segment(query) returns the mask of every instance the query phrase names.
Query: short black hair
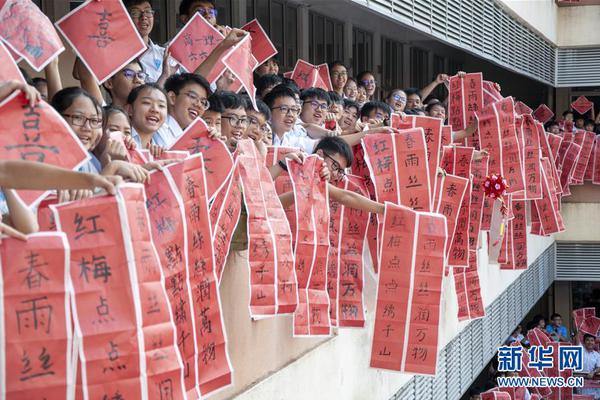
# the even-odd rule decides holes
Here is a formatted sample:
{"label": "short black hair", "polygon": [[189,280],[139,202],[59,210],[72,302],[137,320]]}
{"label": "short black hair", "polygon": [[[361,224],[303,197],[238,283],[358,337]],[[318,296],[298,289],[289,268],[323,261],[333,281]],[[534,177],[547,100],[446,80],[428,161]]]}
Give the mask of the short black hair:
{"label": "short black hair", "polygon": [[215,6],[215,0],[182,0],[179,7],[179,15],[190,15],[190,9],[192,5],[196,2],[206,2],[212,4],[214,8]]}
{"label": "short black hair", "polygon": [[357,102],[349,99],[343,99],[343,106],[345,109],[348,108],[356,108],[357,112],[360,112],[360,108],[361,108]]}
{"label": "short black hair", "polygon": [[550,320],[552,320],[557,317],[558,317],[562,318],[560,314],[558,313],[554,313],[550,316]]}
{"label": "short black hair", "polygon": [[435,99],[428,103],[425,109],[425,110],[427,113],[435,106],[440,106],[444,108],[445,109],[444,105],[440,100],[436,99]]}
{"label": "short black hair", "polygon": [[129,122],[130,120],[128,113],[121,107],[113,105],[103,106],[103,128],[106,128],[108,121],[109,118],[112,114],[119,113],[123,114],[127,119]]}
{"label": "short black hair", "polygon": [[281,84],[288,86],[293,92],[299,96],[300,96],[300,89],[296,82],[293,79],[289,78],[283,77],[283,83]]}
{"label": "short black hair", "polygon": [[590,119],[586,119],[584,123],[584,125],[586,125],[590,124],[595,125],[595,124],[594,120]]}
{"label": "short black hair", "polygon": [[267,74],[255,79],[256,92],[258,96],[263,97],[263,93],[265,89],[272,86],[276,86],[283,83],[283,79],[279,76],[274,74]]}
{"label": "short black hair", "polygon": [[72,105],[76,98],[80,97],[84,97],[89,99],[94,105],[97,110],[102,110],[102,108],[98,101],[85,90],[83,88],[76,86],[65,88],[57,92],[53,97],[50,104],[59,114],[61,114]]}
{"label": "short black hair", "polygon": [[167,95],[165,91],[161,86],[156,83],[146,83],[134,88],[129,94],[127,98],[127,104],[132,105],[137,99],[143,90],[148,89],[158,90],[159,91],[164,94],[165,98],[167,98]]}
{"label": "short black hair", "polygon": [[563,112],[562,115],[564,117],[566,117],[566,115],[571,114],[575,115],[574,114],[574,112],[570,110],[567,110]]}
{"label": "short black hair", "polygon": [[594,335],[587,333],[585,333],[583,337],[583,339],[584,343],[587,338],[591,338],[594,339],[595,342],[596,338]]}
{"label": "short black hair", "polygon": [[350,167],[353,162],[353,153],[351,148],[346,141],[338,137],[325,137],[318,142],[313,152],[315,154],[318,150],[322,150],[325,153],[330,155],[335,154],[339,154],[345,159],[347,163],[346,167]]}
{"label": "short black hair", "polygon": [[207,97],[213,93],[207,80],[202,76],[197,74],[191,73],[181,73],[177,74],[174,74],[169,77],[164,84],[164,88],[166,92],[174,92],[177,96],[180,92],[186,85],[191,84],[197,84],[204,88],[207,93]]}
{"label": "short black hair", "polygon": [[332,104],[336,104],[343,105],[343,98],[337,92],[333,91],[329,91],[328,94],[330,98]]}
{"label": "short black hair", "polygon": [[271,118],[271,112],[269,106],[263,101],[259,99],[256,99],[256,108],[255,110],[252,104],[252,103],[249,98],[248,98],[246,102],[246,110],[249,111],[253,111],[263,115],[268,122]]}
{"label": "short black hair", "polygon": [[311,87],[306,89],[301,92],[300,98],[303,102],[309,99],[316,99],[326,101],[329,106],[331,103],[331,99],[328,93],[324,90],[320,88],[315,87]]}
{"label": "short black hair", "polygon": [[545,129],[548,130],[553,126],[559,126],[559,124],[556,120],[552,120],[548,122],[547,122],[545,126]]}
{"label": "short black hair", "polygon": [[143,3],[147,3],[152,4],[152,1],[150,0],[123,0],[124,5],[126,9],[129,9],[131,7],[143,4]]}
{"label": "short black hair", "polygon": [[360,82],[362,81],[365,76],[370,74],[371,75],[374,77],[375,75],[372,71],[366,70],[367,71],[363,71],[357,75],[357,81]]}
{"label": "short black hair", "polygon": [[341,66],[345,68],[347,68],[346,67],[343,62],[339,60],[335,60],[335,61],[328,63],[328,68],[330,72],[335,66]]}
{"label": "short black hair", "polygon": [[208,99],[210,104],[209,108],[205,111],[210,111],[218,113],[223,113],[225,109],[219,96],[215,94],[212,94]]}
{"label": "short black hair", "polygon": [[390,108],[388,104],[380,101],[371,101],[366,103],[365,103],[361,109],[360,113],[360,117],[366,117],[374,110],[379,109],[387,113],[388,118],[390,117],[391,113]]}
{"label": "short black hair", "polygon": [[216,93],[222,104],[224,109],[239,109],[241,108],[246,109],[246,103],[242,97],[236,93],[229,91],[221,91]]}
{"label": "short black hair", "polygon": [[422,95],[421,94],[420,89],[416,88],[409,88],[404,90],[405,94],[406,92],[407,97],[414,94],[418,95],[419,98],[422,99]]}
{"label": "short black hair", "polygon": [[277,85],[269,94],[267,94],[263,100],[271,110],[277,98],[287,97],[291,97],[295,102],[295,95],[294,91],[285,84]]}

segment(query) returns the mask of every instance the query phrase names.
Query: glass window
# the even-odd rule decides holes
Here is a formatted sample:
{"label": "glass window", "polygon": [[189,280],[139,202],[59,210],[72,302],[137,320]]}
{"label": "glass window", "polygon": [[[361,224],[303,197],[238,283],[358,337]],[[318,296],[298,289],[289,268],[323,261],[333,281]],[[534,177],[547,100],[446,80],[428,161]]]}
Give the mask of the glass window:
{"label": "glass window", "polygon": [[[433,60],[433,72],[432,79],[439,74],[448,73],[450,76],[454,74],[454,71],[445,71],[445,58],[438,55],[434,55]],[[438,85],[435,90],[430,95],[440,100],[444,100],[446,94],[446,90],[444,85]]]}
{"label": "glass window", "polygon": [[427,85],[430,81],[430,75],[428,71],[428,52],[425,50],[416,47],[412,47],[410,53],[411,58],[410,59],[411,70],[410,73],[411,78],[410,81],[411,86],[418,88],[422,88]]}
{"label": "glass window", "polygon": [[372,70],[373,65],[372,61],[373,55],[373,34],[355,27],[353,30],[353,74],[356,75],[366,70]]}
{"label": "glass window", "polygon": [[382,81],[380,86],[383,91],[384,95],[386,95],[391,91],[398,88],[402,88],[403,68],[403,59],[402,54],[403,48],[401,43],[392,39],[382,37],[382,59],[381,63],[382,67]]}
{"label": "glass window", "polygon": [[233,26],[232,19],[232,11],[233,7],[232,0],[217,0],[215,4],[218,11],[218,15],[217,20],[218,24],[222,25]]}
{"label": "glass window", "polygon": [[339,60],[344,61],[344,23],[317,13],[311,12],[309,16],[309,35],[308,39],[310,44],[309,49],[309,61],[315,64],[320,64]]}
{"label": "glass window", "polygon": [[287,5],[285,14],[286,18],[286,22],[285,27],[286,27],[284,44],[285,50],[285,68],[291,70],[293,68],[298,57],[297,32],[297,8],[293,6]]}

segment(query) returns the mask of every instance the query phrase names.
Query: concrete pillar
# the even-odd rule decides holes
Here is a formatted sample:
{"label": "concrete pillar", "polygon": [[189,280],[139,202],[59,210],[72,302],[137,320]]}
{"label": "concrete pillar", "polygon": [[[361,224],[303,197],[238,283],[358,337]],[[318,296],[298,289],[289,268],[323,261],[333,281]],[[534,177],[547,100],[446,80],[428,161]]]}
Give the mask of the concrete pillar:
{"label": "concrete pillar", "polygon": [[344,63],[349,70],[350,75],[355,76],[359,72],[351,70],[353,63],[353,24],[348,21],[344,21]]}
{"label": "concrete pillar", "polygon": [[309,60],[309,48],[310,44],[309,29],[309,8],[305,5],[300,5],[298,8],[298,59]]}

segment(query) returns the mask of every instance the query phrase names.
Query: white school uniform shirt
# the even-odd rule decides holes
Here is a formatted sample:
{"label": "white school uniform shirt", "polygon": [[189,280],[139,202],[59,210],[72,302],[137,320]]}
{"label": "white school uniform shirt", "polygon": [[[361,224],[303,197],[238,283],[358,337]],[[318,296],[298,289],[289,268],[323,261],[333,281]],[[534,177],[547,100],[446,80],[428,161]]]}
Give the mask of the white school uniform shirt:
{"label": "white school uniform shirt", "polygon": [[149,40],[147,50],[141,55],[139,59],[143,67],[145,73],[147,74],[146,83],[157,82],[162,72],[162,65],[165,52],[165,48],[152,42],[153,41]]}
{"label": "white school uniform shirt", "polygon": [[273,146],[280,147],[291,147],[300,149],[304,150],[307,154],[312,154],[319,140],[310,138],[307,133],[305,128],[303,126],[296,124],[292,130],[285,132],[281,138],[281,140],[277,134],[273,133]]}
{"label": "white school uniform shirt", "polygon": [[167,144],[166,149],[170,148],[183,134],[183,130],[175,119],[169,114],[164,124],[158,130],[155,135],[159,135]]}
{"label": "white school uniform shirt", "polygon": [[[160,127],[153,135],[151,142],[153,144],[161,147],[168,150],[169,142],[162,136],[166,133],[160,131]],[[138,148],[142,148],[141,138],[137,131],[132,126],[131,136],[137,144]]]}
{"label": "white school uniform shirt", "polygon": [[593,351],[589,352],[584,348],[582,357],[583,365],[583,372],[587,373],[591,372],[597,368],[600,368],[600,355],[597,351]]}

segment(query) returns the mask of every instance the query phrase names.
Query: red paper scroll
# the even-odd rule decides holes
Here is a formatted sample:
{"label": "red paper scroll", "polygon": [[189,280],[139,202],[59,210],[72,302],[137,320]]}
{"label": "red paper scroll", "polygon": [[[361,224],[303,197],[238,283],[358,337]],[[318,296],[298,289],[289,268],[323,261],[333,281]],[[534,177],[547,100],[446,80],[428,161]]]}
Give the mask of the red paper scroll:
{"label": "red paper scroll", "polygon": [[541,123],[544,124],[550,120],[554,115],[554,114],[549,107],[544,104],[540,104],[532,114],[535,119]]}
{"label": "red paper scroll", "polygon": [[[35,161],[59,166],[69,169],[76,169],[86,162],[89,157],[82,145],[63,118],[50,106],[42,101],[31,107],[20,92],[15,92],[0,104],[0,116],[3,122],[3,133],[0,137],[0,159]],[[19,191],[17,195],[28,205],[33,205],[46,195],[42,192],[34,191]]]}
{"label": "red paper scroll", "polygon": [[299,302],[294,317],[294,336],[307,335],[329,335],[331,331],[331,325],[329,317],[329,298],[326,285],[327,275],[326,270],[329,247],[329,216],[327,183],[320,178],[320,168],[322,161],[318,156],[313,155],[306,158],[303,164],[288,162],[288,169],[293,185],[297,220],[296,225],[297,229],[295,253],[296,258],[295,265],[298,281]]}
{"label": "red paper scroll", "polygon": [[575,137],[574,133],[569,132],[565,132],[563,136],[563,139],[558,150],[557,161],[557,168],[562,169],[563,164],[567,149],[568,149],[570,144],[572,143],[575,138]]}
{"label": "red paper scroll", "polygon": [[[541,154],[540,133],[533,118],[528,114],[522,115],[523,121],[521,127],[521,131],[523,142],[523,151],[522,149],[525,178],[525,186],[524,199],[529,200],[539,199],[542,197],[541,188],[541,180],[540,157]],[[545,134],[542,129],[541,134]]]}
{"label": "red paper scroll", "polygon": [[[168,49],[174,59],[184,68],[189,72],[194,72],[206,59],[210,54],[224,38],[222,34],[197,12],[192,17],[170,42]],[[211,83],[215,82],[224,71],[223,63],[219,63],[207,78]]]}
{"label": "red paper scroll", "polygon": [[449,123],[454,131],[463,130],[475,120],[475,113],[480,111],[483,107],[483,98],[484,100],[482,74],[480,73],[470,73],[463,76],[454,76],[450,77],[449,95],[448,118]]}
{"label": "red paper scroll", "polygon": [[101,84],[146,50],[146,46],[139,34],[122,2],[114,1],[103,1],[89,0],[56,22],[56,26],[90,71],[98,83]]}
{"label": "red paper scroll", "polygon": [[[363,297],[364,280],[363,247],[369,221],[369,214],[365,211],[342,206],[340,226],[341,233],[339,243],[334,246],[338,247],[339,267],[339,275],[337,291],[338,295],[337,314],[337,319],[339,327],[364,327],[365,321],[365,313]],[[367,192],[364,180],[359,177],[349,175],[345,181],[345,189],[352,191],[366,197]]]}
{"label": "red paper scroll", "polygon": [[233,163],[233,158],[226,146],[222,141],[215,139],[209,138],[207,124],[201,119],[197,119],[187,127],[179,139],[173,144],[169,150],[182,150],[187,151],[191,154],[203,153],[203,155],[209,200],[212,200],[216,194],[224,185],[232,171]]}
{"label": "red paper scroll", "polygon": [[[524,377],[541,377],[546,375],[538,369],[529,367],[530,359],[528,351],[522,351],[522,369],[518,372],[519,376]],[[547,387],[534,387],[530,390],[545,398],[551,394],[552,390]],[[513,342],[513,345],[517,346],[521,346],[521,343],[517,342]]]}
{"label": "red paper scroll", "polygon": [[[286,155],[291,152],[297,152],[297,148],[285,147],[279,147],[269,146],[267,149],[267,154],[265,158],[265,162],[267,166],[276,165],[279,160],[283,160]],[[278,195],[293,191],[292,184],[289,175],[285,170],[274,181],[276,190]],[[296,225],[295,208],[293,204],[285,208],[284,208],[291,231],[293,241],[295,244]]]}
{"label": "red paper scroll", "polygon": [[507,181],[509,186],[507,192],[512,193],[524,190],[524,177],[519,142],[516,134],[513,99],[509,97],[485,107],[480,113],[477,113],[480,148],[488,150],[490,155],[489,162],[489,172],[503,176]]}
{"label": "red paper scroll", "polygon": [[469,179],[464,178],[457,176],[448,174],[439,178],[439,184],[440,190],[434,202],[434,211],[441,214],[446,217],[448,237],[447,246],[445,252],[447,258],[454,239],[458,219],[465,194],[469,185]]}
{"label": "red paper scroll", "polygon": [[[292,243],[291,236],[285,215],[278,198],[269,172],[251,139],[238,142],[240,174],[240,179],[242,183],[244,199],[248,213],[248,220],[250,288],[250,314],[254,319],[273,315],[277,313],[290,313],[294,311],[298,303],[298,295],[296,291],[297,283],[292,252]],[[322,269],[325,273],[325,263]]]}
{"label": "red paper scroll", "polygon": [[584,114],[593,108],[594,103],[590,101],[584,96],[579,96],[575,101],[571,103],[571,107],[580,114],[582,115]]}
{"label": "red paper scroll", "polygon": [[173,393],[173,398],[182,398],[184,393],[182,364],[175,346],[176,337],[154,248],[150,239],[148,217],[146,213],[142,188],[136,185],[124,187],[116,197],[97,197],[54,207],[58,227],[68,235],[71,252],[70,278],[74,291],[74,319],[81,356],[82,390],[85,398],[111,398],[118,395],[128,398],[156,397],[167,390]]}
{"label": "red paper scroll", "polygon": [[241,28],[241,29],[250,33],[252,41],[252,53],[259,65],[263,63],[278,53],[276,48],[260,24],[257,19],[253,19]]}
{"label": "red paper scroll", "polygon": [[469,250],[476,251],[479,246],[479,234],[482,222],[482,215],[484,199],[484,190],[483,185],[487,175],[488,175],[488,156],[486,155],[477,160],[473,160],[471,169],[472,175],[472,185],[470,205],[469,228]]}
{"label": "red paper scroll", "polygon": [[[562,377],[565,382],[573,375],[573,370],[569,369],[566,369],[562,371],[559,370],[559,355],[561,346],[571,346],[571,343],[566,343],[552,342],[547,345],[553,348],[552,355],[553,362],[551,367],[546,371],[547,376],[558,377]],[[569,387],[565,385],[565,387],[551,387],[552,393],[549,399],[552,400],[570,400],[574,398],[573,393],[573,387]]]}
{"label": "red paper scroll", "polygon": [[506,265],[502,265],[500,269],[527,269],[528,265],[527,260],[527,223],[525,202],[520,200],[512,200],[512,210],[515,217],[509,223],[509,228],[505,236],[508,248],[508,257]]}
{"label": "red paper scroll", "polygon": [[224,64],[240,82],[242,86],[245,90],[249,97],[255,110],[258,110],[255,97],[256,95],[256,90],[253,79],[253,71],[260,65],[252,53],[252,45],[250,35],[248,35],[234,46],[222,60]]}
{"label": "red paper scroll", "polygon": [[25,59],[34,70],[40,71],[64,50],[63,45],[51,22],[31,0],[7,0],[0,9],[0,37],[12,50]]}
{"label": "red paper scroll", "polygon": [[594,148],[593,169],[592,176],[592,180],[593,184],[600,184],[600,138],[597,136],[595,139]]}
{"label": "red paper scroll", "polygon": [[481,393],[481,400],[514,400],[509,393],[499,391],[495,388],[483,393]]}
{"label": "red paper scroll", "polygon": [[68,289],[69,254],[67,241],[63,233],[41,233],[28,236],[28,241],[23,241],[12,238],[3,238],[0,244],[0,315],[1,348],[0,363],[3,367],[0,373],[0,384],[3,397],[10,399],[23,399],[40,400],[48,398],[65,399],[74,394],[74,365],[72,361],[72,330]]}
{"label": "red paper scroll", "polygon": [[[340,229],[343,210],[342,204],[329,198],[330,217],[329,224],[329,234],[330,244],[328,256],[327,271],[327,290],[330,301],[330,319],[333,327],[338,326],[338,299],[339,293],[338,289],[339,267],[339,252],[341,233]],[[329,182],[339,188],[345,188],[346,184],[346,180],[337,180],[339,181]]]}
{"label": "red paper scroll", "polygon": [[442,128],[441,141],[440,145],[443,147],[444,146],[450,145],[452,142],[452,128],[451,126],[443,125]]}
{"label": "red paper scroll", "polygon": [[469,268],[457,268],[453,269],[453,273],[455,282],[455,289],[457,294],[458,310],[458,317],[459,321],[477,319],[485,316],[485,310],[482,297],[479,277],[478,272],[477,250],[469,250]]}
{"label": "red paper scroll", "polygon": [[4,82],[11,80],[17,80],[25,83],[25,80],[17,65],[10,52],[0,40],[0,81]]}
{"label": "red paper scroll", "polygon": [[433,375],[436,371],[441,292],[447,236],[445,218],[436,214],[415,212],[407,208],[386,203],[386,209],[384,218],[383,249],[380,262],[376,311],[370,366],[410,373]]}
{"label": "red paper scroll", "polygon": [[577,183],[583,184],[585,172],[589,162],[592,152],[596,135],[595,133],[591,132],[580,132],[583,137],[580,151],[578,160],[575,166],[572,176],[572,182]]}
{"label": "red paper scroll", "polygon": [[[545,157],[551,160],[550,167],[551,170],[549,171],[552,175],[555,181],[559,181],[560,177],[556,166],[555,157],[562,141],[562,137],[545,132],[544,127],[540,123],[536,123],[536,127],[538,131],[538,136],[540,140],[541,150],[542,157]],[[555,148],[554,150],[551,144],[551,140]],[[562,188],[559,192],[562,193]],[[555,149],[556,153],[553,153]]]}
{"label": "red paper scroll", "polygon": [[498,84],[493,82],[487,81],[483,81],[483,86],[484,106],[488,106],[488,105],[503,99],[502,95],[500,93],[500,88]]}
{"label": "red paper scroll", "polygon": [[196,321],[196,315],[192,307],[193,301],[188,262],[188,246],[192,245],[186,240],[187,225],[182,198],[178,192],[174,182],[181,178],[174,177],[166,170],[152,172],[150,182],[146,184],[145,188],[147,196],[146,204],[150,218],[152,231],[152,239],[158,251],[161,266],[165,279],[165,287],[173,314],[177,335],[177,344],[183,361],[185,376],[185,386],[188,396],[199,396],[198,375],[200,353],[202,349],[198,347],[197,337],[200,333],[195,329],[200,321]]}
{"label": "red paper scroll", "polygon": [[[535,215],[539,218],[542,230],[541,233],[547,235],[560,232],[563,230],[561,217],[558,208],[558,204],[554,190],[554,186],[551,175],[547,171],[549,168],[549,162],[545,157],[542,161],[542,190],[543,198],[540,200],[536,200],[532,203],[535,207],[535,213],[532,208],[532,220],[534,219],[533,215]],[[534,230],[532,224],[532,232],[536,232]]]}
{"label": "red paper scroll", "polygon": [[533,111],[531,108],[524,103],[518,100],[515,104],[515,112],[516,114],[521,116],[526,115],[531,115]]}
{"label": "red paper scroll", "polygon": [[227,351],[220,297],[214,265],[211,227],[208,208],[208,200],[202,155],[196,155],[180,163],[172,164],[166,168],[173,178],[176,187],[182,198],[186,220],[190,285],[193,305],[192,309],[196,317],[196,333],[199,353],[198,372],[200,391],[203,396],[227,386],[232,383],[232,370]]}
{"label": "red paper scroll", "polygon": [[569,185],[571,180],[572,173],[574,172],[579,156],[582,147],[574,142],[571,142],[566,152],[562,167],[560,185],[562,188],[564,195],[570,195]]}
{"label": "red paper scroll", "polygon": [[296,82],[300,89],[304,89],[314,87],[320,88],[326,91],[332,91],[332,86],[330,78],[329,71],[327,64],[323,64],[316,66],[300,59],[298,59],[293,71],[291,78]]}

